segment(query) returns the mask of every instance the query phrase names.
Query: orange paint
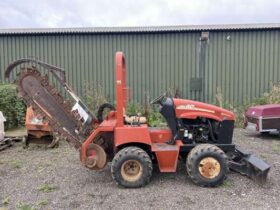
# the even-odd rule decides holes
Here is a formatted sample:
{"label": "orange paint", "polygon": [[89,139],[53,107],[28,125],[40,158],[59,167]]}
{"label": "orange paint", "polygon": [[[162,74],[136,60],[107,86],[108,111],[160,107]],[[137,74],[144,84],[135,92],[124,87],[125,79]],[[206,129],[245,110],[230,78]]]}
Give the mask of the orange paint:
{"label": "orange paint", "polygon": [[[111,111],[102,123],[98,125],[88,138],[83,144],[81,150],[81,162],[85,165],[86,157],[86,151],[89,144],[94,141],[95,138],[104,132],[114,132],[114,148],[116,152],[118,147],[128,144],[139,143],[144,144],[149,146],[156,157],[161,172],[176,172],[177,164],[180,148],[184,144],[179,140],[176,141],[176,145],[169,145],[164,143],[172,138],[172,134],[169,128],[164,129],[150,128],[146,124],[136,125],[126,125],[124,122],[124,116],[126,108],[127,99],[126,74],[126,68],[124,56],[123,52],[117,52],[115,60],[116,72],[115,84],[116,86],[116,111]],[[211,105],[200,102],[184,99],[173,98],[174,102],[176,117],[179,118],[194,119],[198,117],[204,117],[214,119],[218,121],[229,120],[234,120],[235,118],[233,113],[224,109]]]}

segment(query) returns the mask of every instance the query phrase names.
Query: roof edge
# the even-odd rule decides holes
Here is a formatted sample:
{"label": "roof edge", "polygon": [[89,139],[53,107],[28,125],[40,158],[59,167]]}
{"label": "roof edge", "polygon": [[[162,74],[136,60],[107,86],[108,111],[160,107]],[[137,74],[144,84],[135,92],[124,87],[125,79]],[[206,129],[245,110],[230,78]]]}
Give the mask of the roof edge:
{"label": "roof edge", "polygon": [[209,25],[185,25],[163,26],[150,26],[128,27],[84,27],[62,28],[24,28],[4,29],[0,29],[0,35],[25,34],[57,34],[88,33],[97,33],[95,34],[102,33],[138,33],[161,32],[177,32],[200,31],[206,31],[204,30],[212,31],[235,30],[255,30],[276,29],[280,29],[280,23],[264,23],[262,24],[231,24]]}

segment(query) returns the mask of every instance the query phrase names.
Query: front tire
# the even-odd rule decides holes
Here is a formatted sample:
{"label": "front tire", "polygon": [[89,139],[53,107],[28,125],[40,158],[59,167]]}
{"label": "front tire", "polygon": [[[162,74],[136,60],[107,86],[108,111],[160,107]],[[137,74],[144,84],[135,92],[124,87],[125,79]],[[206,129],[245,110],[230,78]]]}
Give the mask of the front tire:
{"label": "front tire", "polygon": [[194,183],[200,186],[207,187],[214,187],[222,184],[226,178],[228,170],[227,156],[221,149],[214,145],[208,144],[201,144],[192,149],[187,158],[186,166],[187,168],[187,172]]}
{"label": "front tire", "polygon": [[111,167],[112,178],[116,181],[118,185],[128,188],[135,188],[142,187],[149,183],[152,173],[153,168],[151,159],[147,153],[142,149],[138,147],[131,146],[123,149],[118,152],[113,159]]}

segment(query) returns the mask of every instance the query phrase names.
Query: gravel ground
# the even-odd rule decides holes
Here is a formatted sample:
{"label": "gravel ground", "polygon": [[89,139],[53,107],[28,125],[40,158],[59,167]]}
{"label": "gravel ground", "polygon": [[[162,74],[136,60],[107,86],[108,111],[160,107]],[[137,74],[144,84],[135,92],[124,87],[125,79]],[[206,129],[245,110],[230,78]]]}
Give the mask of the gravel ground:
{"label": "gravel ground", "polygon": [[110,163],[103,171],[91,171],[83,167],[79,162],[78,152],[68,146],[63,141],[58,149],[48,149],[44,147],[36,145],[31,145],[29,149],[24,150],[19,143],[10,148],[0,152],[0,209],[39,209],[153,209],[280,209],[280,141],[278,135],[272,135],[263,137],[257,134],[248,133],[240,129],[236,129],[234,135],[234,142],[249,151],[264,159],[272,165],[266,185],[261,187],[256,184],[251,180],[238,174],[231,172],[223,185],[217,188],[204,188],[196,186],[191,182],[186,174],[184,164],[179,164],[177,173],[173,174],[167,174],[161,173],[155,168],[151,183],[145,187],[140,189],[124,189],[119,187],[113,182],[110,172]]}

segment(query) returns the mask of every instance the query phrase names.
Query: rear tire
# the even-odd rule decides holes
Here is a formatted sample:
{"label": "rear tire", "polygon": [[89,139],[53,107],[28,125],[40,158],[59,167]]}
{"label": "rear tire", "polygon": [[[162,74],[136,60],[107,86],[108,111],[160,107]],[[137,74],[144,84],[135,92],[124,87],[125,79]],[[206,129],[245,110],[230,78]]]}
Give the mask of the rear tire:
{"label": "rear tire", "polygon": [[151,159],[147,153],[142,149],[138,147],[131,146],[123,149],[118,152],[113,159],[111,167],[112,178],[116,181],[118,185],[128,188],[135,188],[142,187],[149,183],[152,173],[153,168]]}
{"label": "rear tire", "polygon": [[194,183],[200,186],[207,187],[214,187],[222,184],[226,177],[229,169],[228,168],[227,157],[225,153],[221,149],[214,145],[208,144],[201,144],[192,149],[187,158],[186,166],[187,168],[187,172]]}

